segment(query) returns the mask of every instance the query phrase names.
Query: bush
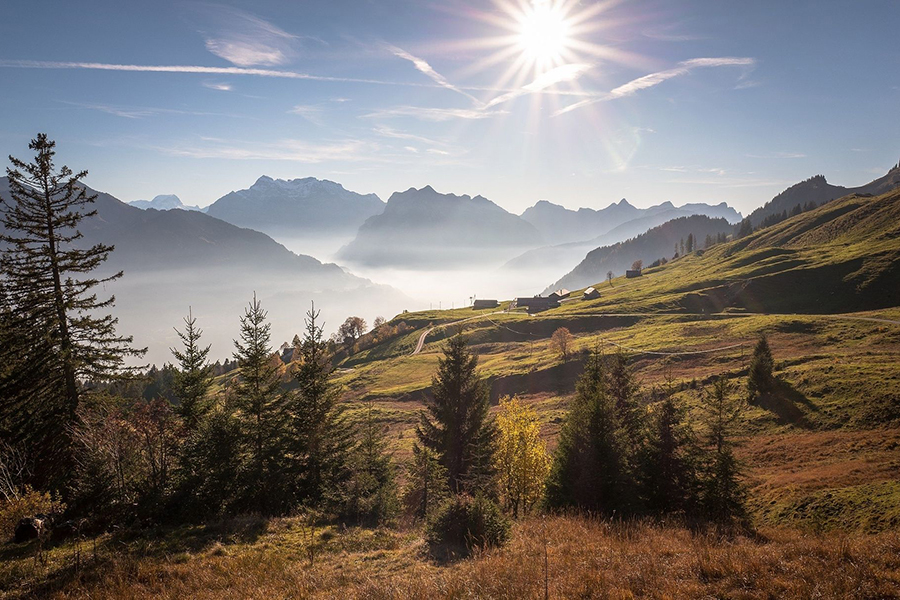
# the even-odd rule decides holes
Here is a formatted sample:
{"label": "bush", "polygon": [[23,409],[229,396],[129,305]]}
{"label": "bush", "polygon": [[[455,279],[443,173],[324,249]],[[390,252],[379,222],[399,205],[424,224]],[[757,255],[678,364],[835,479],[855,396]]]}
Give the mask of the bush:
{"label": "bush", "polygon": [[463,550],[467,553],[474,548],[483,548],[501,546],[508,540],[510,532],[510,521],[495,502],[481,496],[456,495],[447,500],[436,512],[428,524],[427,539],[429,544],[433,549],[439,547],[450,547]]}
{"label": "bush", "polygon": [[53,499],[49,493],[36,491],[26,486],[22,493],[0,502],[0,541],[12,539],[15,529],[20,520],[26,517],[31,517],[38,514],[55,515],[61,514],[65,509],[65,504]]}

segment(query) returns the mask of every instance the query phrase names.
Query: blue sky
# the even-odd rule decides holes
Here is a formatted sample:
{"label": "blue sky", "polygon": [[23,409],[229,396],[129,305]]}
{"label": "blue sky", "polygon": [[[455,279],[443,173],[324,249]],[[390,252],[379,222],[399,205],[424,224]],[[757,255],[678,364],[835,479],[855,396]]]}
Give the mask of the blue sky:
{"label": "blue sky", "polygon": [[[483,195],[517,213],[542,198],[570,206],[602,207],[622,197],[641,207],[660,202],[725,201],[746,213],[792,183],[822,172],[833,184],[858,185],[886,172],[900,157],[900,4],[897,0],[801,1],[668,0],[537,3],[515,0],[471,2],[418,0],[299,2],[42,2],[5,0],[0,25],[0,153],[26,157],[28,139],[42,130],[58,141],[60,162],[90,170],[89,184],[127,201],[175,192],[185,203],[207,205],[230,190],[248,187],[262,174],[284,178],[313,176],[338,181],[353,190],[388,197],[392,191],[430,184],[440,191]],[[562,25],[550,32],[552,49],[535,45],[529,34],[548,20],[528,17],[535,11]]]}

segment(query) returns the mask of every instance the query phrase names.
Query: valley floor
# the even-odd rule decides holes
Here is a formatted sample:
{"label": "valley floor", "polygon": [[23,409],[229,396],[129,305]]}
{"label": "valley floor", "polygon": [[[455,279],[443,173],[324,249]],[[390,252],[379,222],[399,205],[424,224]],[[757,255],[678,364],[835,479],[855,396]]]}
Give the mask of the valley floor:
{"label": "valley floor", "polygon": [[38,554],[35,544],[0,548],[0,598],[191,598],[195,600],[237,598],[527,598],[900,598],[900,534],[814,534],[782,529],[764,529],[751,536],[728,537],[690,531],[681,527],[644,523],[611,523],[588,518],[561,516],[527,519],[516,524],[509,546],[467,559],[439,562],[429,557],[418,530],[308,528],[300,518],[265,520],[247,517],[207,526],[164,531],[149,530],[132,537],[105,537],[61,545]]}

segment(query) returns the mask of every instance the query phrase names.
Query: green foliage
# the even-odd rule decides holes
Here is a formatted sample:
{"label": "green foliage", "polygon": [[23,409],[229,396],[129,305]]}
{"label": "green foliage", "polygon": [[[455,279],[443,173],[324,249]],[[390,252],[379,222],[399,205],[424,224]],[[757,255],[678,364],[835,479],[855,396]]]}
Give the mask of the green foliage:
{"label": "green foliage", "polygon": [[569,415],[561,431],[547,486],[546,504],[550,508],[578,507],[606,514],[633,512],[636,499],[631,464],[636,462],[637,450],[631,443],[631,425],[623,428],[623,424],[635,417],[633,403],[633,382],[622,359],[616,358],[612,376],[608,376],[603,357],[595,351],[587,360],[584,371],[576,387],[576,396],[572,403]]}
{"label": "green foliage", "polygon": [[742,482],[742,468],[734,454],[733,436],[746,406],[744,402],[734,394],[734,387],[725,377],[719,377],[714,382],[711,389],[703,391],[701,398],[704,424],[707,430],[705,441],[708,451],[704,468],[704,477],[702,499],[706,515],[719,522],[729,522],[743,519],[746,515],[746,490]]}
{"label": "green foliage", "polygon": [[773,373],[774,365],[774,361],[768,341],[767,337],[763,334],[759,338],[755,346],[749,367],[748,392],[751,401],[756,398],[759,394],[768,392],[773,389],[775,381]]}
{"label": "green foliage", "polygon": [[286,450],[289,457],[288,472],[293,483],[295,502],[315,504],[327,498],[331,503],[343,504],[338,492],[349,476],[348,466],[349,453],[353,443],[351,430],[343,418],[338,403],[340,388],[331,381],[333,369],[323,336],[323,330],[316,322],[319,313],[313,307],[306,315],[306,329],[299,351],[299,366],[294,375],[295,389],[288,397],[288,413]]}
{"label": "green foliage", "polygon": [[449,494],[447,471],[439,459],[433,452],[418,444],[413,444],[413,456],[406,466],[406,486],[403,493],[402,502],[407,513],[417,518],[426,519],[438,508],[443,504]]}
{"label": "green foliage", "polygon": [[196,429],[200,421],[209,409],[209,403],[206,397],[212,382],[208,357],[210,346],[203,347],[198,344],[203,332],[196,325],[196,320],[190,311],[185,320],[185,331],[175,329],[184,347],[183,351],[172,347],[171,352],[179,363],[180,368],[174,376],[173,391],[179,402],[178,411],[189,431]]}
{"label": "green foliage", "polygon": [[394,465],[391,456],[387,453],[384,429],[374,420],[371,402],[367,408],[364,420],[361,425],[359,438],[350,455],[350,477],[343,489],[342,517],[357,523],[375,525],[391,522],[398,515],[399,507]]}
{"label": "green foliage", "polygon": [[478,357],[469,350],[466,338],[460,333],[450,339],[438,364],[438,370],[432,380],[433,398],[426,401],[426,411],[422,413],[417,430],[418,439],[423,446],[436,453],[447,472],[449,489],[455,493],[465,492],[474,493],[480,492],[493,495],[494,491],[493,444],[494,426],[488,419],[490,404],[488,390],[477,370]]}
{"label": "green foliage", "polygon": [[285,402],[277,369],[273,363],[270,342],[270,324],[266,322],[267,315],[255,295],[240,320],[241,326],[240,340],[235,340],[236,351],[233,356],[239,361],[240,380],[233,391],[242,427],[244,448],[247,458],[243,465],[242,482],[245,508],[272,513],[284,499],[284,489],[286,485],[282,463],[284,459],[283,440],[286,419]]}
{"label": "green foliage", "polygon": [[[77,228],[82,220],[95,214],[90,208],[95,199],[80,182],[88,172],[73,173],[66,165],[58,169],[54,166],[55,142],[40,133],[28,146],[36,155],[30,164],[10,156],[12,168],[6,168],[11,198],[3,200],[0,270],[2,274],[6,309],[15,333],[26,335],[12,350],[17,373],[5,378],[4,386],[12,385],[13,412],[25,410],[34,415],[27,424],[4,418],[3,422],[14,427],[10,439],[26,441],[35,448],[39,479],[63,481],[72,465],[70,430],[75,421],[81,398],[80,381],[109,379],[123,372],[124,358],[144,353],[131,347],[132,338],[116,335],[116,318],[102,313],[112,305],[114,299],[98,300],[95,287],[121,277],[122,273],[99,279],[89,275],[107,259],[113,247],[100,244],[87,248],[76,247],[81,235]],[[32,350],[23,344],[36,338],[40,341]]]}
{"label": "green foliage", "polygon": [[692,430],[686,421],[684,408],[671,395],[667,396],[654,407],[647,433],[647,437],[642,456],[641,475],[641,486],[647,509],[654,514],[668,514],[673,513],[694,514],[699,507],[700,481],[699,467],[701,458]]}
{"label": "green foliage", "polygon": [[444,548],[460,551],[465,554],[476,548],[480,549],[501,546],[508,540],[511,526],[510,522],[497,503],[480,495],[474,497],[460,493],[451,497],[440,507],[428,523],[427,539],[433,550]]}

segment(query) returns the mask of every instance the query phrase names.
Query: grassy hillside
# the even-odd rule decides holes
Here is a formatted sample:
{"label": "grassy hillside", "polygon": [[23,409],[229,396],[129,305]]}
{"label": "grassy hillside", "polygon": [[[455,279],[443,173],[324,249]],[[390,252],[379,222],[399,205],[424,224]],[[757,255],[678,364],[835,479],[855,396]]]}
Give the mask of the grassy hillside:
{"label": "grassy hillside", "polygon": [[[672,379],[680,388],[678,396],[690,406],[696,403],[700,388],[721,373],[744,387],[752,344],[760,333],[768,334],[776,357],[779,389],[764,405],[749,407],[741,452],[747,464],[755,517],[760,524],[790,524],[811,529],[844,527],[874,530],[894,528],[900,518],[900,489],[895,485],[900,467],[895,451],[900,440],[900,370],[896,369],[900,348],[900,191],[874,198],[855,196],[840,199],[737,241],[683,257],[630,280],[620,278],[598,284],[602,297],[584,302],[575,294],[558,308],[539,313],[456,310],[404,314],[402,320],[417,330],[347,361],[339,376],[348,404],[374,401],[380,418],[390,427],[397,457],[403,459],[411,446],[416,415],[430,386],[443,339],[462,329],[477,349],[483,374],[489,381],[494,402],[503,394],[518,394],[540,411],[544,435],[553,446],[586,351],[626,349],[646,390]],[[576,358],[563,365],[549,341],[557,327],[566,327],[575,335]],[[801,452],[775,460],[766,448],[804,448]],[[428,330],[422,353],[411,355],[419,336]],[[805,476],[785,477],[781,469]]]}

